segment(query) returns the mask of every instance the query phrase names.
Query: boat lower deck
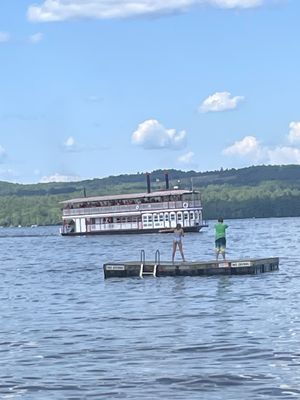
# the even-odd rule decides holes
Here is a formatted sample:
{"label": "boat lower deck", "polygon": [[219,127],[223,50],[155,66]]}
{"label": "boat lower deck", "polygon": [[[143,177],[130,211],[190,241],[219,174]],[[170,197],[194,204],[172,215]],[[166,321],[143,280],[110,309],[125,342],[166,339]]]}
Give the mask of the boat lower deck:
{"label": "boat lower deck", "polygon": [[177,262],[173,263],[165,261],[157,263],[154,261],[141,262],[141,261],[114,262],[106,263],[103,266],[104,274],[105,278],[122,277],[140,277],[142,278],[146,276],[160,277],[169,276],[202,276],[225,275],[234,275],[257,274],[279,270],[279,257],[273,257],[271,258],[249,259],[237,260],[215,261],[197,261]]}
{"label": "boat lower deck", "polygon": [[[124,234],[122,235],[135,234],[140,234],[163,233],[174,233],[174,228],[151,228],[129,229],[124,229],[117,228],[113,229],[104,228],[100,230],[88,231],[65,231],[64,228],[59,229],[62,236],[73,236],[102,235],[117,235]],[[200,225],[187,227],[183,227],[184,232],[191,233],[197,233],[203,228],[208,227],[207,223]]]}

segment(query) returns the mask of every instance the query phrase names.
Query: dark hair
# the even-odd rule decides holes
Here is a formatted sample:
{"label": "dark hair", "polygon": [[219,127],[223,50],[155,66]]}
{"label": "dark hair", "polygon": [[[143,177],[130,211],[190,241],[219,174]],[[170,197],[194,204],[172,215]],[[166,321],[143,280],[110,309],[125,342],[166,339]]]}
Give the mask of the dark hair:
{"label": "dark hair", "polygon": [[220,217],[218,218],[218,222],[223,223],[223,219],[224,218]]}
{"label": "dark hair", "polygon": [[178,223],[177,222],[176,229],[181,229],[181,225],[182,224]]}

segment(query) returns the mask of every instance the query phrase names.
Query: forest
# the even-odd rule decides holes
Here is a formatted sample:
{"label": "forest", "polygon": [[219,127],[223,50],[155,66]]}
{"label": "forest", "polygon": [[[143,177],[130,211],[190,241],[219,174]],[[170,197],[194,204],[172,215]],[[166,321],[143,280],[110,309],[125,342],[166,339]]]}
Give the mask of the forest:
{"label": "forest", "polygon": [[[238,169],[224,169],[204,172],[173,170],[168,170],[170,187],[176,186],[182,189],[192,189],[200,191],[203,205],[203,214],[205,219],[214,219],[221,215],[225,218],[280,217],[291,217],[300,216],[300,165],[286,165],[284,166],[255,166]],[[20,184],[5,182],[0,182],[0,226],[60,225],[61,221],[61,201],[79,197],[122,193],[146,192],[146,172],[138,172],[134,174],[126,174],[77,182],[59,183]],[[156,170],[151,172],[151,190],[161,190],[165,188],[165,170]]]}

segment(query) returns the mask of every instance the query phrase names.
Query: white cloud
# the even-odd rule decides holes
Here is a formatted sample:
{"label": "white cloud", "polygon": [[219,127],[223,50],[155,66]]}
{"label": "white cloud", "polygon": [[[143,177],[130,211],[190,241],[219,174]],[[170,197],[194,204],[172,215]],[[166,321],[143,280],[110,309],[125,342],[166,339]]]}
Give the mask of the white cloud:
{"label": "white cloud", "polygon": [[151,119],[145,121],[139,125],[137,130],[132,134],[132,143],[136,145],[140,146],[146,149],[162,149],[166,148],[173,149],[178,149],[183,148],[186,144],[186,132],[183,130],[178,132],[174,129],[167,129],[156,120],[155,119]]}
{"label": "white cloud", "polygon": [[4,169],[0,168],[0,175],[2,178],[0,179],[4,180],[2,179],[7,179],[11,180],[11,179],[16,177],[17,175],[16,171],[12,170],[14,169],[7,168],[9,169]]}
{"label": "white cloud", "polygon": [[214,4],[219,7],[224,8],[250,8],[260,6],[266,1],[262,0],[212,0],[207,2],[208,3]]}
{"label": "white cloud", "polygon": [[70,151],[75,151],[76,149],[76,143],[74,137],[70,136],[63,144],[63,145],[65,149],[65,150]]}
{"label": "white cloud", "polygon": [[188,152],[178,157],[177,161],[183,164],[190,164],[194,161],[193,160],[195,154],[191,151]]}
{"label": "white cloud", "polygon": [[78,143],[73,136],[69,136],[62,144],[62,146],[63,150],[69,153],[76,153],[87,152],[100,151],[107,150],[107,146],[98,146],[98,147],[91,144],[86,145],[84,144]]}
{"label": "white cloud", "polygon": [[91,103],[99,103],[103,101],[103,98],[100,97],[95,95],[92,95],[88,97],[87,98],[86,100]]}
{"label": "white cloud", "polygon": [[298,143],[300,143],[300,122],[291,122],[289,126],[290,130],[288,135],[288,139],[291,144]]}
{"label": "white cloud", "polygon": [[260,148],[258,140],[253,136],[247,136],[242,139],[243,140],[237,141],[232,145],[228,147],[223,150],[223,154],[229,156],[235,156],[233,155],[241,156],[245,156],[249,155],[253,156],[257,156],[260,150]]}
{"label": "white cloud", "polygon": [[7,32],[0,32],[0,43],[4,43],[9,41],[10,39],[10,34]]}
{"label": "white cloud", "polygon": [[199,107],[199,111],[203,113],[210,112],[219,112],[228,110],[235,109],[240,101],[244,100],[244,96],[238,96],[232,97],[230,92],[216,92],[215,94],[211,95],[203,101],[203,102]]}
{"label": "white cloud", "polygon": [[267,150],[267,157],[268,163],[273,164],[277,164],[281,165],[286,164],[300,164],[300,149],[292,147],[287,146],[283,146],[281,147],[279,146],[275,148]]}
{"label": "white cloud", "polygon": [[82,178],[78,176],[67,175],[63,175],[58,173],[54,173],[56,174],[49,176],[45,176],[40,179],[40,183],[57,182],[71,182],[80,181]]}
{"label": "white cloud", "polygon": [[61,21],[70,19],[87,18],[104,19],[121,18],[125,18],[137,16],[161,14],[180,12],[185,12],[193,7],[202,5],[213,6],[221,8],[250,8],[262,5],[268,0],[170,0],[166,1],[158,0],[45,0],[40,4],[32,4],[28,9],[28,20],[36,22],[42,22]]}
{"label": "white cloud", "polygon": [[[232,145],[224,149],[222,153],[227,156],[235,157],[239,157],[254,163],[258,162],[262,163],[275,165],[294,164],[300,164],[300,148],[293,146],[277,145],[276,147],[262,146],[255,136],[246,136],[241,140],[236,142]],[[290,127],[289,140],[293,145],[297,142],[300,142],[300,122],[291,122],[289,126]]]}
{"label": "white cloud", "polygon": [[71,136],[66,140],[65,145],[68,147],[70,147],[75,145],[75,139]]}
{"label": "white cloud", "polygon": [[29,42],[33,44],[36,44],[42,41],[43,37],[43,34],[39,32],[34,34],[29,37]]}

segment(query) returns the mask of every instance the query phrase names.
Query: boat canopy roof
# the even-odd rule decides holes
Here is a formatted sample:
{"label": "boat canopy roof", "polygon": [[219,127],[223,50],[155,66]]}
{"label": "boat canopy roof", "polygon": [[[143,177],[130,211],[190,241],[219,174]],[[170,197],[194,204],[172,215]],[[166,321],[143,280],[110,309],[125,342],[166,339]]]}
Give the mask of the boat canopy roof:
{"label": "boat canopy roof", "polygon": [[196,194],[200,192],[196,191],[186,190],[177,189],[172,190],[168,190],[146,193],[134,193],[114,195],[98,196],[90,197],[86,197],[71,199],[60,202],[62,204],[88,203],[93,202],[101,201],[120,200],[138,199],[145,198],[157,197],[170,196],[176,196],[186,194],[191,194],[195,193]]}

